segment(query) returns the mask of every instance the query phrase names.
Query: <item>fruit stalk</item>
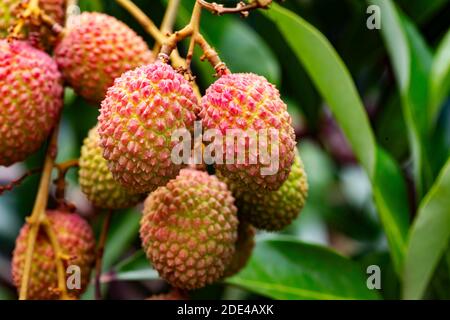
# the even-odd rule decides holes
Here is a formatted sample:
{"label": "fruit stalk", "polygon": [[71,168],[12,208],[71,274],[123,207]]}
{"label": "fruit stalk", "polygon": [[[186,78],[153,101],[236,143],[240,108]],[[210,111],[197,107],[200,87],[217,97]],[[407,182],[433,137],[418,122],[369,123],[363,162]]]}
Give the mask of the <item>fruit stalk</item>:
{"label": "fruit stalk", "polygon": [[209,11],[214,14],[218,15],[229,14],[233,14],[240,13],[242,16],[247,17],[249,13],[249,11],[262,8],[263,9],[267,9],[272,2],[272,0],[255,0],[247,4],[241,1],[234,7],[225,7],[221,4],[211,3],[205,0],[198,0],[201,6]]}
{"label": "fruit stalk", "polygon": [[41,224],[45,217],[45,212],[47,204],[49,188],[51,181],[51,175],[56,155],[57,138],[59,130],[58,124],[54,129],[50,138],[48,149],[46,154],[44,167],[41,178],[37,195],[31,216],[27,218],[27,222],[30,226],[30,232],[27,241],[27,248],[24,268],[19,297],[20,300],[25,300],[27,296],[32,261],[32,257],[36,240]]}
{"label": "fruit stalk", "polygon": [[[180,0],[169,0],[167,8],[165,13],[163,19],[160,29],[162,34],[165,36],[165,35],[173,32],[173,27],[175,23],[178,10],[180,2]],[[162,43],[160,43],[157,41],[153,49],[153,52],[156,56],[159,52],[161,48]]]}
{"label": "fruit stalk", "polygon": [[38,17],[40,14],[39,0],[30,0],[21,16],[13,30],[11,36],[14,38],[19,38],[20,32],[21,34],[22,29],[25,25],[27,19],[29,19],[33,17]]}

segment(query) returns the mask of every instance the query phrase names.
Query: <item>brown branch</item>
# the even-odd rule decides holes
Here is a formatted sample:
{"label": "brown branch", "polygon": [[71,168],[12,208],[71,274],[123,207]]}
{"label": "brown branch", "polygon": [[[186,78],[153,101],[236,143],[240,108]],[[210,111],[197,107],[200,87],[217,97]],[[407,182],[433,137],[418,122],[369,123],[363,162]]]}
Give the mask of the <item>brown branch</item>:
{"label": "brown branch", "polygon": [[102,229],[97,250],[95,270],[95,296],[97,300],[102,300],[101,287],[100,280],[102,272],[102,264],[104,251],[108,233],[110,226],[113,211],[109,210],[106,215],[104,220]]}
{"label": "brown branch", "polygon": [[224,62],[222,62],[218,54],[209,44],[204,37],[200,34],[198,34],[195,40],[197,44],[201,47],[204,53],[204,54],[201,59],[204,60],[204,59],[208,60],[210,64],[214,67],[214,69],[216,72],[216,76],[221,76],[230,73],[229,69],[228,68]]}
{"label": "brown branch", "polygon": [[29,177],[33,175],[42,171],[42,168],[37,168],[29,170],[27,172],[17,179],[14,180],[5,185],[0,186],[0,195],[7,191],[11,191],[12,190],[16,187],[18,186],[25,180]]}
{"label": "brown branch", "polygon": [[238,13],[245,17],[249,16],[249,11],[257,9],[267,9],[272,2],[272,0],[255,0],[249,3],[248,4],[242,1],[237,4],[236,7],[225,7],[224,5],[213,2],[213,3],[203,0],[197,0],[203,8],[209,11],[214,14],[218,15],[229,14],[236,14]]}

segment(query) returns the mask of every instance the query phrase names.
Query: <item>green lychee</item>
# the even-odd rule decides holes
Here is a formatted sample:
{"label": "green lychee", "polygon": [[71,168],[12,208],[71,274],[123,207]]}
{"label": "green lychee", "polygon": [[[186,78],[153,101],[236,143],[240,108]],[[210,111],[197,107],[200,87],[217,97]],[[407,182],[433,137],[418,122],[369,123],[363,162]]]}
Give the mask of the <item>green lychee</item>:
{"label": "green lychee", "polygon": [[98,208],[111,209],[119,209],[133,206],[140,202],[144,198],[140,195],[130,193],[117,182],[113,178],[112,173],[108,170],[107,161],[102,157],[103,150],[99,143],[99,137],[96,126],[89,131],[88,137],[84,141],[81,151],[79,177],[79,183],[82,191],[93,204]]}

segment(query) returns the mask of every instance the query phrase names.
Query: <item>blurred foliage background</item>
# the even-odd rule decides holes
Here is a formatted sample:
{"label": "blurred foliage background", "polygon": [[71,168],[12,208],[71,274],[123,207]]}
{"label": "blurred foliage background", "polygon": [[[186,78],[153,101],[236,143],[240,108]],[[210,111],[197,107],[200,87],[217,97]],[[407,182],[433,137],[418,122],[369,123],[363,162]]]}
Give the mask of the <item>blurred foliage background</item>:
{"label": "blurred foliage background", "polygon": [[[333,68],[318,70],[316,75],[328,84],[324,93],[316,83],[298,54],[309,51],[293,45],[306,37],[306,31],[295,27],[283,31],[273,13],[258,11],[243,19],[237,16],[214,16],[207,12],[202,15],[202,32],[233,72],[254,72],[265,76],[279,88],[293,118],[300,150],[309,177],[310,193],[307,205],[297,220],[282,235],[258,234],[258,243],[251,261],[242,273],[226,282],[195,292],[193,298],[247,299],[252,298],[365,298],[396,299],[402,297],[400,284],[404,278],[403,264],[396,265],[392,251],[394,246],[387,239],[392,228],[380,219],[374,199],[374,183],[368,166],[360,166],[357,160],[365,153],[362,148],[358,153],[341,129],[344,117],[348,123],[347,129],[353,133],[353,143],[362,133],[353,129],[361,120],[352,112],[341,109],[340,121],[336,122],[336,107],[330,108],[326,93],[347,96],[342,87],[335,86],[332,77],[337,76]],[[361,98],[377,143],[397,164],[405,185],[405,204],[401,204],[408,216],[399,218],[399,230],[405,240],[422,198],[431,188],[450,153],[450,102],[447,92],[439,97],[436,120],[426,134],[414,134],[414,120],[427,119],[427,109],[418,107],[410,113],[406,112],[432,80],[413,69],[423,66],[431,73],[433,56],[449,30],[450,0],[398,0],[394,5],[401,22],[397,24],[388,11],[391,1],[372,1],[382,6],[382,30],[369,30],[366,26],[368,1],[354,0],[287,0],[282,5],[312,25],[328,39],[347,68]],[[138,209],[115,213],[106,248],[104,288],[109,299],[141,299],[166,289],[165,285],[150,268],[140,248],[138,232],[140,214]],[[0,299],[16,299],[10,276],[10,261],[15,239],[26,215],[31,212],[39,177],[34,175],[20,186],[0,197]],[[98,111],[67,89],[59,147],[58,162],[79,157],[80,147],[89,129],[95,125]],[[422,296],[426,298],[450,298],[450,255],[447,238],[443,237],[445,254],[439,256]],[[127,23],[152,45],[153,41],[132,17],[111,0],[80,0],[81,11],[104,11]],[[77,205],[79,211],[99,229],[102,217],[94,212],[78,188],[76,170],[71,170],[69,177],[68,199]],[[395,61],[402,61],[402,38],[388,39],[397,36],[399,25],[410,43],[412,63],[406,67],[412,75],[409,89],[401,84],[402,72]],[[25,163],[8,168],[0,168],[0,183],[4,184],[31,168],[40,167],[44,155],[42,150]],[[158,24],[162,19],[167,0],[135,0],[136,4]],[[214,81],[212,67],[198,60],[199,54],[195,58],[194,70],[202,92]],[[374,264],[381,267],[382,290],[369,291],[366,287],[366,267]],[[193,1],[182,0],[177,22],[179,28],[189,20]],[[424,137],[419,143],[425,150],[426,159],[418,157],[412,152],[411,136]],[[313,42],[307,42],[311,50],[322,50]],[[379,186],[388,187],[391,181],[388,176]],[[450,197],[450,189],[441,193],[440,198]],[[85,298],[93,298],[92,285]],[[237,1],[220,1],[233,6]],[[444,228],[450,229],[450,218],[446,218],[447,224]],[[429,170],[421,170],[425,164],[429,164]],[[441,209],[449,216],[449,207]],[[185,53],[186,43],[179,48]],[[425,234],[432,237],[434,229]],[[447,45],[447,60],[449,55],[450,45]]]}

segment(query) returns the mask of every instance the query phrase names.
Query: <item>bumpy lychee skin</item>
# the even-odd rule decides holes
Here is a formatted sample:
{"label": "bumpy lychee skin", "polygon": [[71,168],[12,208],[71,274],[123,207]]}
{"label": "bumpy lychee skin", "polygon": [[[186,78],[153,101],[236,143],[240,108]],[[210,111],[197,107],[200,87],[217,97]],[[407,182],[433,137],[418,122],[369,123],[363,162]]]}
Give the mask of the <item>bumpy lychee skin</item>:
{"label": "bumpy lychee skin", "polygon": [[136,193],[150,192],[161,186],[165,185],[169,180],[176,177],[182,167],[182,163],[178,164],[171,159],[172,152],[178,141],[172,141],[172,134],[179,129],[189,132],[193,130],[195,115],[198,110],[197,99],[188,81],[170,66],[161,62],[156,63],[138,68],[122,75],[108,91],[106,99],[102,103],[99,119],[99,132],[104,150],[103,154],[115,179],[121,183],[124,187]]}
{"label": "bumpy lychee skin", "polygon": [[89,101],[95,103],[101,102],[104,98],[108,88],[114,83],[114,79],[118,77],[123,73],[142,65],[150,63],[154,60],[152,53],[142,38],[126,25],[115,18],[101,13],[90,13],[84,12],[72,24],[68,32],[55,49],[55,58],[68,84],[80,95]]}
{"label": "bumpy lychee skin", "polygon": [[240,272],[246,265],[251,256],[255,243],[255,236],[256,232],[255,228],[251,225],[244,221],[240,221],[238,228],[238,236],[237,241],[235,247],[235,253],[230,264],[227,267],[225,272],[224,277],[230,277]]}
{"label": "bumpy lychee skin", "polygon": [[287,180],[279,190],[270,192],[262,192],[242,191],[241,188],[234,183],[226,179],[225,180],[236,198],[236,204],[239,209],[240,216],[257,228],[269,231],[277,231],[281,230],[287,226],[297,217],[304,206],[308,195],[308,186],[306,173],[300,157],[297,152],[291,172]]}
{"label": "bumpy lychee skin", "polygon": [[183,169],[178,177],[149,195],[145,202],[144,213],[141,222],[140,234],[144,249],[153,266],[166,281],[174,287],[189,290],[203,287],[216,281],[222,277],[234,254],[238,223],[233,198],[225,183],[221,182],[214,176],[210,176],[206,173],[189,169]]}
{"label": "bumpy lychee skin", "polygon": [[79,183],[82,191],[93,204],[98,208],[111,209],[119,209],[133,206],[140,202],[144,198],[140,195],[130,193],[117,182],[113,178],[112,173],[108,170],[107,162],[103,157],[103,149],[99,144],[99,137],[96,126],[89,131],[88,137],[84,141],[81,151],[79,177]]}
{"label": "bumpy lychee skin", "polygon": [[[78,215],[59,211],[48,211],[48,218],[53,229],[56,235],[63,254],[70,256],[71,260],[67,264],[79,266],[81,273],[81,290],[74,289],[67,291],[73,298],[77,298],[84,292],[90,279],[90,274],[95,257],[95,240],[94,235],[88,223]],[[38,235],[32,259],[32,263],[28,291],[28,299],[39,300],[56,299],[60,298],[54,290],[58,287],[57,274],[54,251],[45,233],[42,229]],[[16,242],[16,246],[13,253],[12,268],[12,275],[15,286],[20,290],[21,281],[23,273],[27,245],[27,241],[30,229],[27,223],[22,228]]]}
{"label": "bumpy lychee skin", "polygon": [[[278,90],[263,77],[248,73],[224,75],[209,87],[201,103],[202,110],[200,114],[204,130],[213,129],[219,129],[223,135],[230,134],[230,130],[242,130],[238,137],[237,147],[223,139],[223,147],[224,155],[223,164],[216,164],[217,169],[224,175],[240,185],[243,190],[278,190],[287,178],[294,160],[295,136],[291,118],[287,111],[287,106],[281,99]],[[275,159],[280,161],[277,169],[276,161],[272,161],[273,165],[270,169],[270,160],[263,156],[276,155],[274,147],[278,141],[279,151],[279,156]],[[263,139],[251,138],[253,133],[266,133],[268,143],[264,144]],[[239,163],[238,158],[241,153],[245,154],[245,162]],[[233,164],[228,164],[227,159],[234,160]],[[263,172],[261,168],[267,168],[269,172]],[[271,140],[273,135],[276,140]]]}
{"label": "bumpy lychee skin", "polygon": [[[14,26],[17,22],[18,7],[23,0],[0,0],[0,37],[6,37],[8,34],[8,29]],[[55,21],[60,24],[63,24],[65,15],[65,10],[66,0],[40,0],[39,5],[42,10]]]}
{"label": "bumpy lychee skin", "polygon": [[63,103],[62,96],[63,88],[60,74],[54,61],[45,53],[40,51],[21,41],[14,41],[10,43],[6,40],[0,40],[0,161],[0,165],[7,166],[25,159],[37,150],[45,140],[54,126]]}

